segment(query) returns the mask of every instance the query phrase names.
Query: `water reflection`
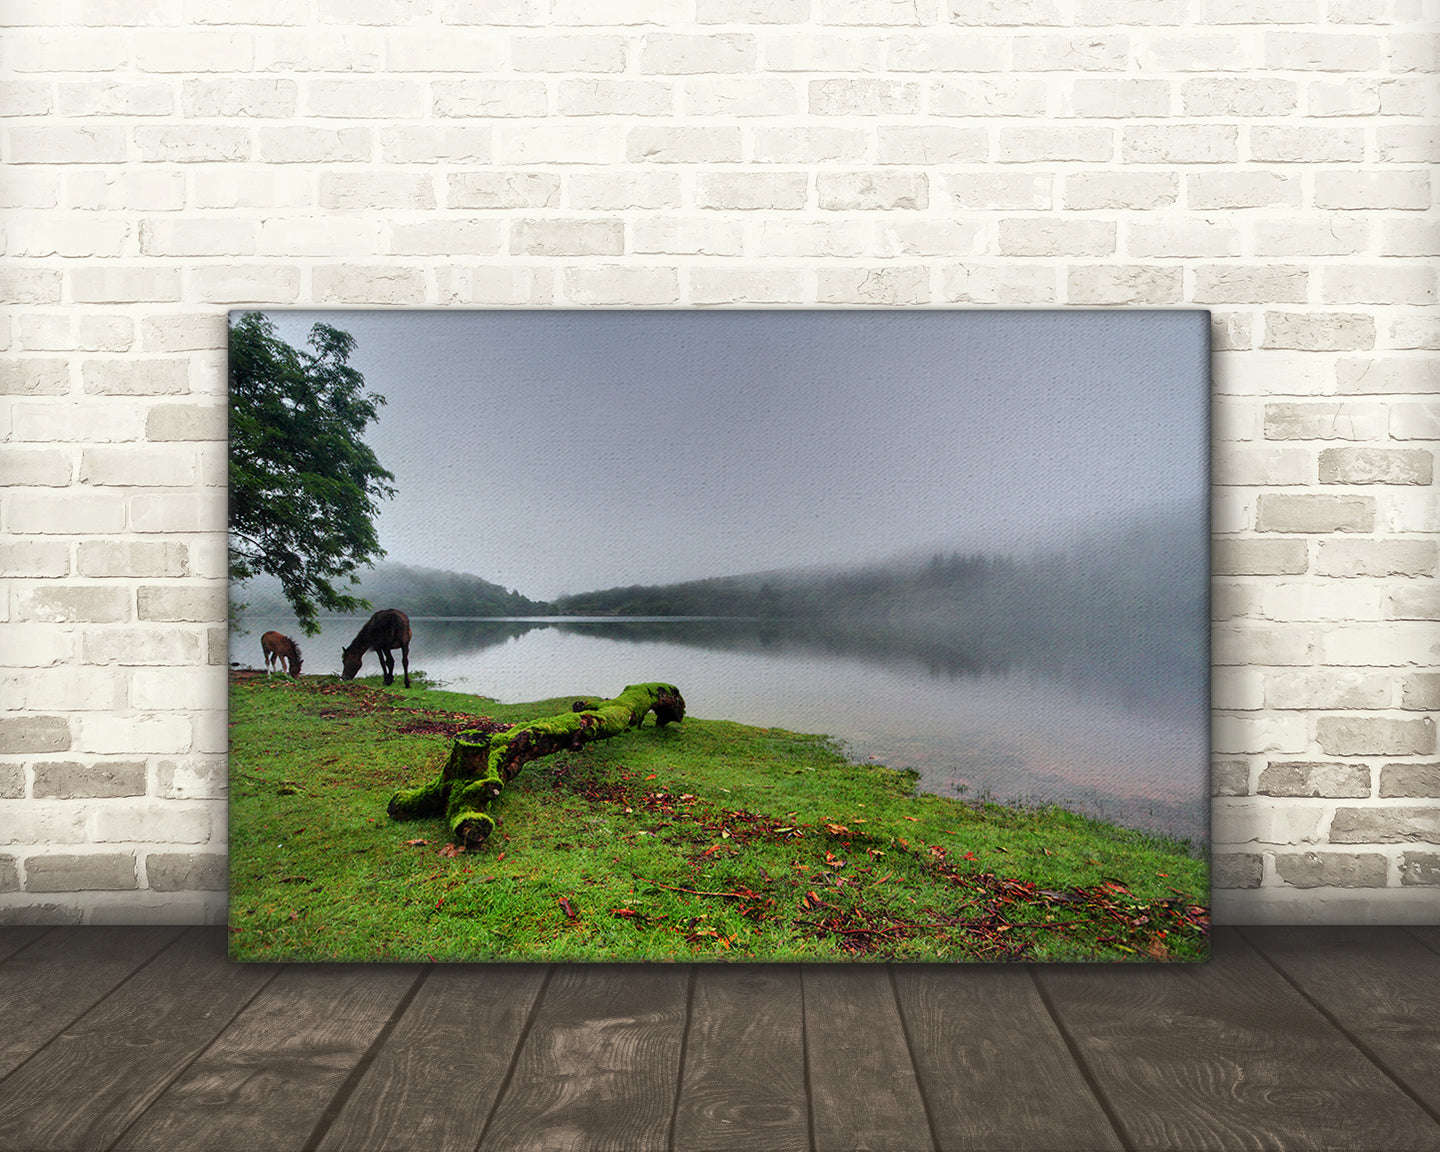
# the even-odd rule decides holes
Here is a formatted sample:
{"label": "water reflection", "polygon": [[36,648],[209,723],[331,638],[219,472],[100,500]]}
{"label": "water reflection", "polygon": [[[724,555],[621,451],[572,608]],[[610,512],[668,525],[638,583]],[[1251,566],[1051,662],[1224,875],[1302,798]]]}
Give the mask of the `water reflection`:
{"label": "water reflection", "polygon": [[[1208,827],[1205,665],[1141,647],[1100,660],[1003,636],[847,622],[682,618],[415,619],[411,663],[448,687],[511,702],[574,694],[612,695],[628,683],[663,679],[681,685],[692,715],[834,735],[845,742],[852,756],[919,771],[924,789],[942,794],[1057,803],[1131,825],[1203,839]],[[338,653],[364,620],[331,617],[319,635],[304,642],[307,672],[338,670]],[[259,633],[272,626],[297,636],[293,621],[255,619],[233,658],[259,666]],[[378,671],[371,655],[363,674]]]}

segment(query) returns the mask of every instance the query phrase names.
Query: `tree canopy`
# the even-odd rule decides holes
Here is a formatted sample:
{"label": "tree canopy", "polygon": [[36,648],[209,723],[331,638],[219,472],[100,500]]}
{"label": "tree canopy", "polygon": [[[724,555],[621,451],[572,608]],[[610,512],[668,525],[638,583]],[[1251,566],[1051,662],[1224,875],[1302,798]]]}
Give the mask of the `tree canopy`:
{"label": "tree canopy", "polygon": [[370,607],[367,601],[337,589],[337,582],[356,583],[355,570],[383,556],[373,522],[381,500],[394,496],[393,477],[361,437],[366,427],[377,418],[385,397],[365,390],[363,375],[347,362],[357,342],[350,334],[320,322],[311,327],[307,350],[293,348],[278,337],[273,323],[259,312],[244,313],[231,325],[229,348],[229,575],[237,583],[265,572],[278,579],[304,633],[317,634],[319,611],[352,612]]}

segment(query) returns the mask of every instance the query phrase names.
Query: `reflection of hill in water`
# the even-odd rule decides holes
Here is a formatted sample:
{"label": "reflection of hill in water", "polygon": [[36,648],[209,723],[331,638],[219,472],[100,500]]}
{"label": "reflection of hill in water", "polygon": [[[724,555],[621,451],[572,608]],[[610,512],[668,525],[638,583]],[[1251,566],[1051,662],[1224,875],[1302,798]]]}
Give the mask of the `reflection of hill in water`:
{"label": "reflection of hill in water", "polygon": [[1207,670],[1202,643],[1192,646],[1194,658],[1185,666],[1169,646],[1153,648],[1121,641],[1091,652],[1045,630],[1017,626],[1005,631],[947,627],[941,621],[825,620],[811,617],[798,619],[685,619],[564,622],[554,625],[563,631],[623,642],[665,642],[700,648],[774,655],[811,655],[853,659],[909,673],[919,671],[936,678],[957,679],[1027,674],[1063,683],[1084,695],[1101,697],[1128,707],[1158,709],[1164,712],[1192,711],[1205,700]]}

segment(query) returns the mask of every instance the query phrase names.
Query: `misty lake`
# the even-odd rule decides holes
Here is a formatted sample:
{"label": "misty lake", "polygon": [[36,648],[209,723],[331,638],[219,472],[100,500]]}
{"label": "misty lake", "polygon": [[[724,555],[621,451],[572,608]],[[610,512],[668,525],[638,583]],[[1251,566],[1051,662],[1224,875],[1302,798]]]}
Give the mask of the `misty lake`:
{"label": "misty lake", "polygon": [[[1208,837],[1208,716],[1204,678],[1197,667],[1170,682],[1143,669],[1126,674],[1109,666],[1046,667],[1046,661],[1008,653],[958,654],[927,645],[923,637],[852,638],[793,621],[688,618],[445,619],[412,617],[411,667],[442,687],[511,703],[563,695],[613,696],[629,683],[661,680],[680,686],[690,715],[835,736],[856,761],[872,760],[920,772],[922,790],[946,796],[1014,802],[1050,802],[1126,825],[1201,839]],[[320,635],[304,638],[292,618],[253,616],[244,636],[231,635],[231,660],[245,667],[263,668],[258,635],[275,627],[300,641],[306,674],[339,673],[341,648],[357,633],[364,617],[323,617]],[[379,675],[378,659],[368,653],[360,675]]]}

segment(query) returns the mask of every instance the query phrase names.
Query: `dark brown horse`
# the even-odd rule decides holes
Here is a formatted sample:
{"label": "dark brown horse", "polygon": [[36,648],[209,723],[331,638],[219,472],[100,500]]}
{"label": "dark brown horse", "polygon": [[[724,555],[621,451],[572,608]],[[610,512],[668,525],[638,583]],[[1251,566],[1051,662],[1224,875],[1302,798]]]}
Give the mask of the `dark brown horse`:
{"label": "dark brown horse", "polygon": [[409,689],[408,650],[412,635],[408,615],[394,608],[375,612],[350,644],[342,650],[343,679],[352,680],[359,670],[365,653],[374,650],[379,658],[384,675],[384,685],[393,684],[395,661],[391,651],[397,647],[401,650],[404,674],[404,686]]}
{"label": "dark brown horse", "polygon": [[288,667],[289,676],[296,676],[300,674],[302,659],[301,650],[292,639],[276,631],[267,631],[260,637],[267,671],[267,678],[271,674],[273,661],[274,668],[281,668],[283,661]]}

